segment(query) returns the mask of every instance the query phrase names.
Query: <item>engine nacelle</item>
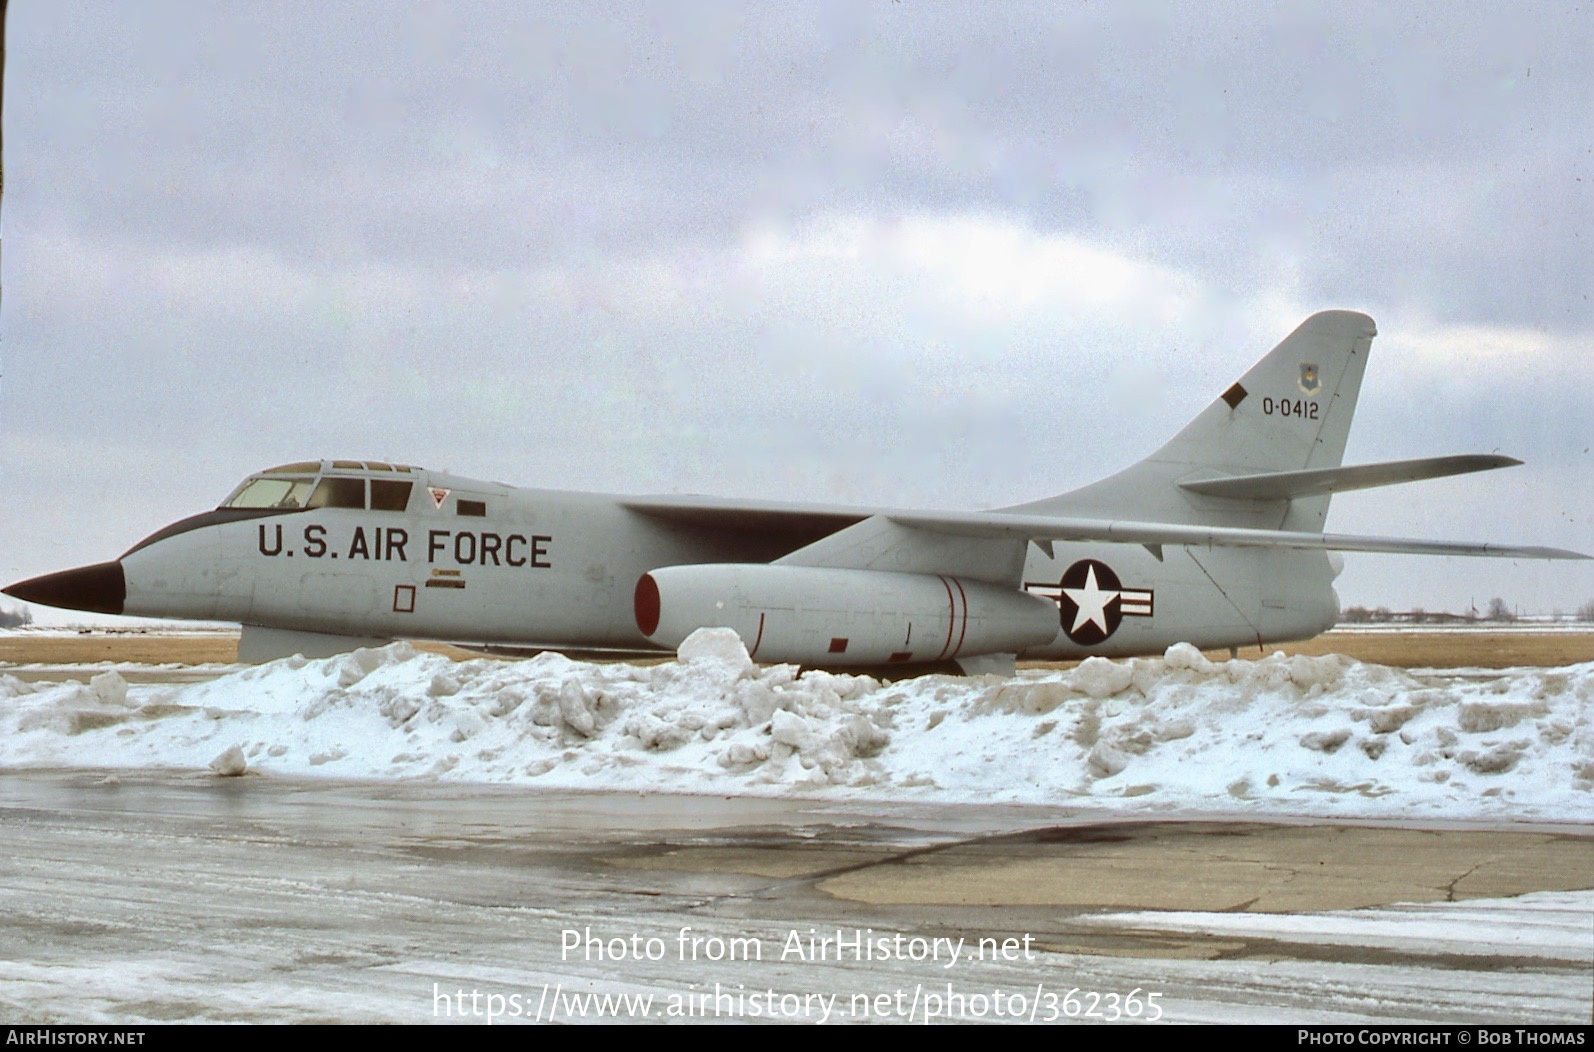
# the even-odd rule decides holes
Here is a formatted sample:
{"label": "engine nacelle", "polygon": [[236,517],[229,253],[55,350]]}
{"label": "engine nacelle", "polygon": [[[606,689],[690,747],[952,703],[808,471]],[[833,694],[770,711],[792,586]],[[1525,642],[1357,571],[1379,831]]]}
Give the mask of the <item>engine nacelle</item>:
{"label": "engine nacelle", "polygon": [[933,662],[993,653],[1012,653],[1053,642],[1060,629],[1057,605],[1018,590],[952,576],[757,564],[709,564],[665,567],[641,576],[635,589],[637,627],[654,642],[675,648],[698,627],[730,627],[738,633],[754,660],[835,666]]}

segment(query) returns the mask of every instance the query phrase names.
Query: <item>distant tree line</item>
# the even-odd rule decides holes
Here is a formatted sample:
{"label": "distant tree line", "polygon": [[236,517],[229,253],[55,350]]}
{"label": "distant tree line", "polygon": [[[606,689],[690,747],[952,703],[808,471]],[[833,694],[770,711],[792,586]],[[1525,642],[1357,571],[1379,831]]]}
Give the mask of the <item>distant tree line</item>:
{"label": "distant tree line", "polygon": [[1341,623],[1360,624],[1394,623],[1415,624],[1462,624],[1483,621],[1483,617],[1475,613],[1459,614],[1440,611],[1427,611],[1419,607],[1409,611],[1393,611],[1386,606],[1372,608],[1354,606],[1343,609],[1340,618]]}
{"label": "distant tree line", "polygon": [[[1518,616],[1502,597],[1493,597],[1488,604],[1487,611],[1481,614],[1475,609],[1463,614],[1444,612],[1432,612],[1417,608],[1407,611],[1393,611],[1385,605],[1373,608],[1354,606],[1343,609],[1340,616],[1341,623],[1354,624],[1400,623],[1407,624],[1458,624],[1488,622],[1507,623],[1518,621]],[[1576,619],[1583,622],[1594,623],[1594,599],[1578,607]],[[1557,610],[1555,617],[1558,621],[1562,615]]]}
{"label": "distant tree line", "polygon": [[0,629],[9,629],[24,626],[32,623],[31,611],[26,608],[16,608],[0,605]]}
{"label": "distant tree line", "polygon": [[1503,622],[1516,621],[1515,615],[1507,604],[1501,597],[1495,597],[1490,600],[1488,612],[1486,619],[1490,621]]}

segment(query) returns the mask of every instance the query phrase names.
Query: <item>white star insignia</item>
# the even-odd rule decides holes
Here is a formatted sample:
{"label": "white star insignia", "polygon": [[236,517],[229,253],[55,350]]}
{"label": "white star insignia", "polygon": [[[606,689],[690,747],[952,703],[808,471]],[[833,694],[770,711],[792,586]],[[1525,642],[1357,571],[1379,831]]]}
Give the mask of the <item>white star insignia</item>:
{"label": "white star insignia", "polygon": [[1077,632],[1083,625],[1093,622],[1099,625],[1104,633],[1109,631],[1105,607],[1115,598],[1119,597],[1119,592],[1115,590],[1104,590],[1099,587],[1093,566],[1089,566],[1084,589],[1065,588],[1061,590],[1076,604],[1077,610],[1075,620],[1069,632]]}

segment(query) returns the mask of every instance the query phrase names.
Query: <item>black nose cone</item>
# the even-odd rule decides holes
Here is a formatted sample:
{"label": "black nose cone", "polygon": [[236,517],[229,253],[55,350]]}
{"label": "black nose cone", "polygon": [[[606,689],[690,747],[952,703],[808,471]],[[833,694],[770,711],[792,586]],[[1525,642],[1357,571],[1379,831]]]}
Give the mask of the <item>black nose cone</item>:
{"label": "black nose cone", "polygon": [[65,609],[122,615],[126,596],[126,583],[121,562],[108,562],[45,575],[20,582],[0,590],[6,594],[29,603]]}

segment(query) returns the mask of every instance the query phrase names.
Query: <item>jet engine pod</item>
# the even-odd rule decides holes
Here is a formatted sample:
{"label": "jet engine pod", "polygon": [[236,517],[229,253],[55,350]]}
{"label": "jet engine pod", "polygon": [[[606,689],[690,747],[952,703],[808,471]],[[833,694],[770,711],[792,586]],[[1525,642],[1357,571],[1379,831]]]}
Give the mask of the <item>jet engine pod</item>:
{"label": "jet engine pod", "polygon": [[1044,599],[985,582],[940,575],[756,564],[709,564],[665,567],[643,575],[635,590],[635,610],[638,628],[655,643],[675,648],[698,627],[730,627],[739,634],[756,661],[845,666],[945,661],[987,653],[1012,653],[1053,642],[1060,630],[1056,606]]}

